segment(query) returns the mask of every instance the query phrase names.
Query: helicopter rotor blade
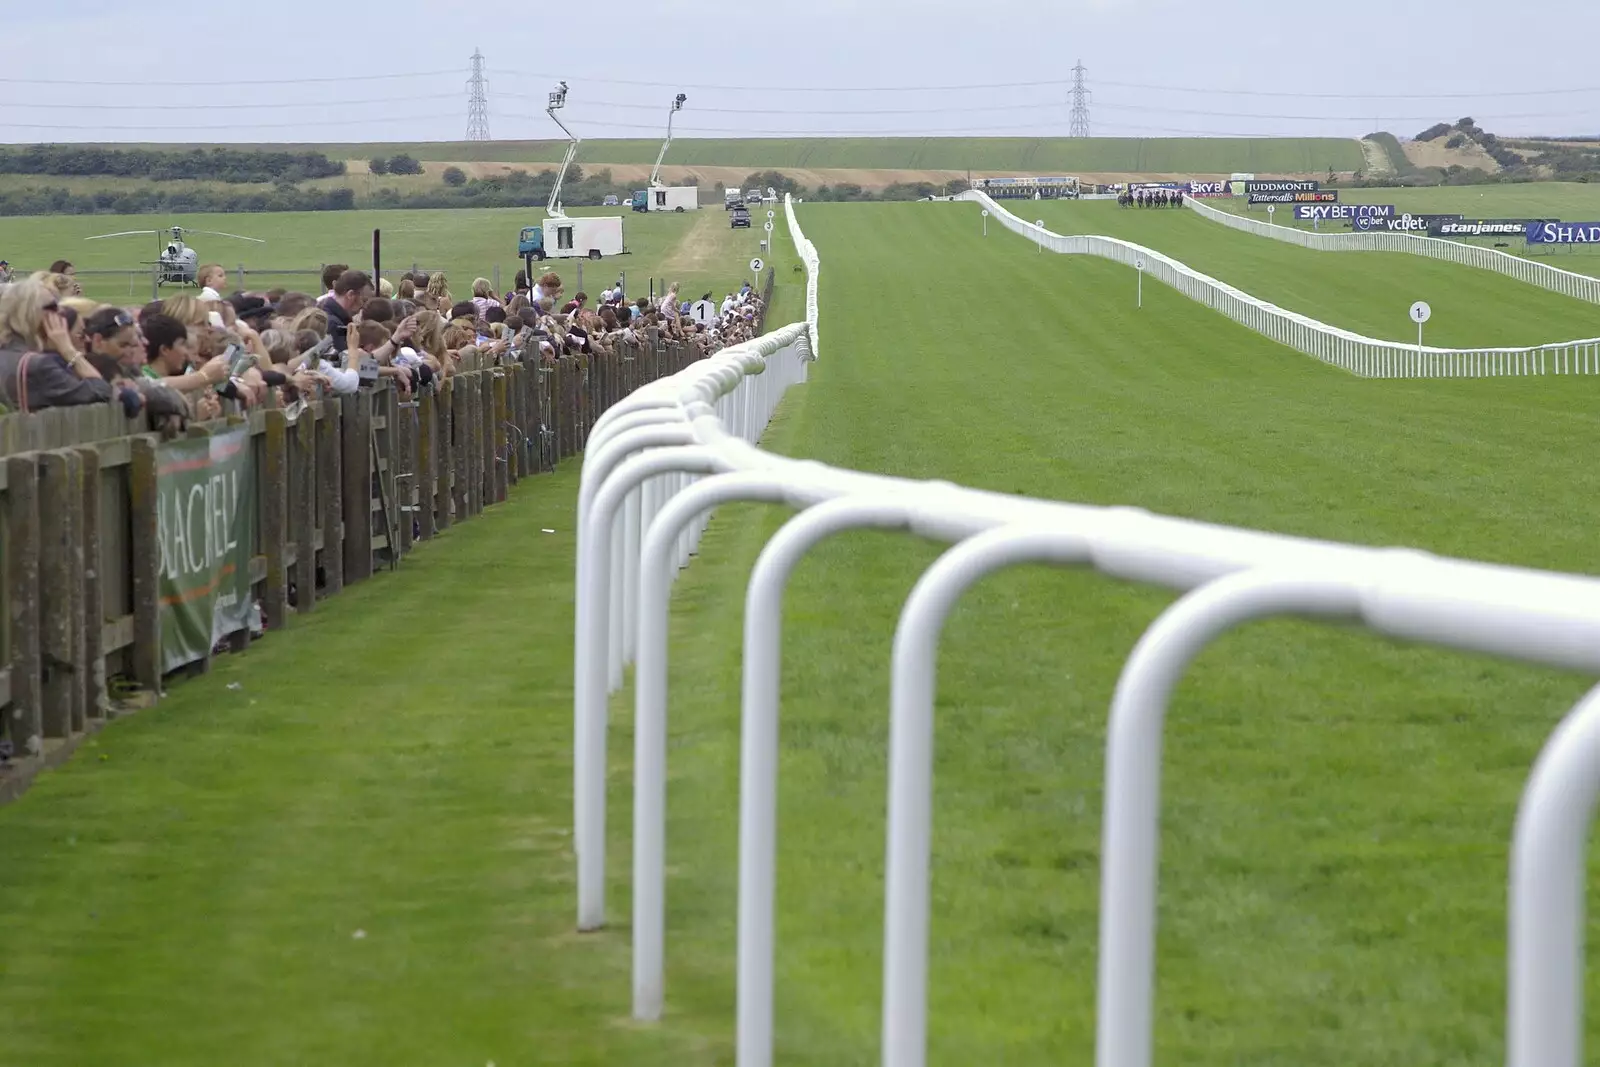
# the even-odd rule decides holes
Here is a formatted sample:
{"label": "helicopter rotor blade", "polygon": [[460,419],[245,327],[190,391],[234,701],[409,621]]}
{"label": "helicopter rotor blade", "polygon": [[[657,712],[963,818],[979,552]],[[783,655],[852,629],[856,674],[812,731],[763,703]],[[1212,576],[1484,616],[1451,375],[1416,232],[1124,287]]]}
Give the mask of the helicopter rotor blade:
{"label": "helicopter rotor blade", "polygon": [[93,240],[129,236],[139,236],[158,235],[165,231],[125,231],[123,232],[92,236],[84,239],[87,240]]}
{"label": "helicopter rotor blade", "polygon": [[185,234],[201,234],[215,236],[221,236],[236,239],[250,241],[256,243],[267,243],[262,239],[258,239],[235,234],[227,233],[216,231],[208,231],[196,229],[185,229]]}

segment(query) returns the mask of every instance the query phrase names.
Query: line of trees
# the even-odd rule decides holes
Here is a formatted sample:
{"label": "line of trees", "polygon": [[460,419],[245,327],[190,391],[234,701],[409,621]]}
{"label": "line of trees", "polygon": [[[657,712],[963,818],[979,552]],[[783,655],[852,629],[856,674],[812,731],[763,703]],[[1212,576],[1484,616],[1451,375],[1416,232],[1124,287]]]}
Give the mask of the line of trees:
{"label": "line of trees", "polygon": [[346,165],[317,152],[273,152],[217,148],[184,150],[116,149],[85,145],[35,145],[16,148],[0,148],[0,173],[41,175],[138,177],[154,181],[187,180],[211,180],[237,184],[283,182],[296,182],[345,174]]}
{"label": "line of trees", "polygon": [[80,195],[61,188],[30,188],[0,192],[0,216],[67,215],[177,213],[203,213],[353,210],[356,206],[353,189],[305,189],[285,182],[265,191],[236,191],[225,189],[166,190],[156,186],[124,191],[104,191]]}
{"label": "line of trees", "polygon": [[[513,170],[501,175],[471,178],[458,168],[446,168],[441,186],[404,192],[393,188],[378,189],[358,204],[354,190],[307,188],[281,180],[268,189],[207,188],[170,190],[157,185],[77,194],[61,188],[40,186],[0,192],[0,216],[71,214],[121,214],[219,212],[331,211],[361,208],[542,208],[547,202],[557,174],[550,167],[536,172]],[[744,188],[773,188],[779,192],[820,201],[905,201],[962,190],[966,182],[937,185],[926,182],[900,182],[875,191],[850,182],[819,186],[814,192],[781,172],[767,171],[749,175]],[[627,203],[635,188],[618,182],[607,167],[588,173],[576,163],[570,168],[561,197],[566,206],[599,206],[612,195]],[[720,184],[713,195],[720,200]]]}

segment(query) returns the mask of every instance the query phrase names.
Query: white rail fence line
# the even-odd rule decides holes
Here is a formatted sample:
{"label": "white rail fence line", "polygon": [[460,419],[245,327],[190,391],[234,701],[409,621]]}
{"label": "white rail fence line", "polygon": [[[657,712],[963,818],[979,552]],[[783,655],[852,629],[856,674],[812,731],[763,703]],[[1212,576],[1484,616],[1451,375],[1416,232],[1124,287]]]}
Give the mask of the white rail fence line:
{"label": "white rail fence line", "polygon": [[1199,201],[1186,195],[1183,204],[1205,218],[1237,230],[1319,251],[1372,251],[1399,252],[1434,258],[1508,275],[1522,282],[1592,303],[1600,303],[1600,279],[1534,261],[1498,250],[1445,239],[1402,233],[1316,233],[1244,217]]}
{"label": "white rail fence line", "polygon": [[[607,696],[621,685],[624,663],[636,659],[633,909],[633,1013],[642,1021],[659,1018],[663,1000],[669,591],[716,505],[744,500],[781,502],[802,510],[768,542],[752,572],[747,594],[742,673],[737,980],[737,1063],[765,1067],[772,1063],[776,820],[782,597],[795,564],[823,538],[860,527],[895,529],[954,545],[918,580],[901,614],[892,652],[882,1045],[884,1065],[918,1067],[925,1062],[932,742],[937,652],[944,620],[967,588],[998,569],[1031,561],[1093,568],[1107,576],[1187,591],[1144,635],[1125,665],[1110,711],[1102,872],[1096,1064],[1100,1067],[1149,1067],[1152,1045],[1161,736],[1169,696],[1199,651],[1233,626],[1285,614],[1359,625],[1395,638],[1600,674],[1600,580],[1312,540],[1164,517],[1138,510],[1053,502],[843,470],[764,453],[754,444],[788,385],[802,380],[814,323],[797,323],[642,388],[600,416],[585,455],[578,521],[574,723],[574,776],[579,928],[603,926]],[[1588,834],[1600,792],[1600,694],[1597,687],[1553,733],[1531,774],[1515,824],[1511,869],[1508,1027],[1509,1067],[1579,1067],[1582,1057],[1584,883]],[[816,250],[797,239],[813,270]]]}
{"label": "white rail fence line", "polygon": [[1116,238],[1085,235],[1060,235],[1019,218],[980,191],[967,191],[952,199],[980,202],[1003,226],[1056,253],[1100,256],[1130,266],[1143,259],[1146,273],[1193,299],[1282,344],[1361,377],[1386,378],[1502,377],[1506,376],[1600,374],[1600,337],[1522,348],[1447,349],[1376,339],[1348,331],[1264,301],[1146,246]]}

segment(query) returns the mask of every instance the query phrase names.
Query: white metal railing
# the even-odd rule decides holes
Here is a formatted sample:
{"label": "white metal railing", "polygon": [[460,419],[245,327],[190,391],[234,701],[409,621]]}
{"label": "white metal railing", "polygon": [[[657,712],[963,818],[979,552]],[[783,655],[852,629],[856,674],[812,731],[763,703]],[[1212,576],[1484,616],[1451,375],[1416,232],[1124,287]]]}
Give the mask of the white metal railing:
{"label": "white metal railing", "polygon": [[[745,608],[740,729],[737,990],[737,1063],[765,1067],[772,1063],[777,773],[783,591],[797,563],[822,539],[856,528],[894,529],[954,545],[918,580],[901,613],[892,651],[881,1062],[894,1067],[920,1067],[925,1060],[932,768],[937,651],[944,620],[968,587],[1001,568],[1032,562],[1078,567],[1187,592],[1147,631],[1126,663],[1110,710],[1098,960],[1097,1067],[1150,1067],[1153,1020],[1161,735],[1169,697],[1191,661],[1217,636],[1248,622],[1286,614],[1355,625],[1396,638],[1600,674],[1600,580],[1238,529],[1116,508],[1069,504],[857,472],[769,454],[754,445],[787,386],[803,379],[814,323],[796,323],[638,390],[598,418],[585,453],[578,516],[574,723],[574,784],[579,928],[605,924],[605,817],[608,696],[634,661],[633,1014],[642,1021],[659,1018],[663,1001],[669,591],[716,505],[744,500],[781,502],[801,510],[763,549],[750,579]],[[1579,1067],[1581,1060],[1585,850],[1600,784],[1600,692],[1597,687],[1553,734],[1533,771],[1517,818],[1511,866],[1508,1057],[1509,1067]]]}
{"label": "white metal railing", "polygon": [[1521,348],[1499,347],[1449,349],[1376,339],[1336,327],[1259,299],[1156,250],[1118,238],[1087,235],[1061,235],[1019,218],[980,191],[966,191],[953,199],[980,202],[1003,226],[1052,252],[1098,256],[1131,266],[1142,262],[1146,273],[1185,295],[1278,342],[1361,377],[1392,378],[1489,377],[1541,375],[1600,374],[1600,337]]}
{"label": "white metal railing", "polygon": [[1402,233],[1316,233],[1244,217],[1185,195],[1184,205],[1207,219],[1237,230],[1319,251],[1371,251],[1400,252],[1434,258],[1508,275],[1520,281],[1591,303],[1600,303],[1600,278],[1561,269],[1498,250],[1446,239]]}

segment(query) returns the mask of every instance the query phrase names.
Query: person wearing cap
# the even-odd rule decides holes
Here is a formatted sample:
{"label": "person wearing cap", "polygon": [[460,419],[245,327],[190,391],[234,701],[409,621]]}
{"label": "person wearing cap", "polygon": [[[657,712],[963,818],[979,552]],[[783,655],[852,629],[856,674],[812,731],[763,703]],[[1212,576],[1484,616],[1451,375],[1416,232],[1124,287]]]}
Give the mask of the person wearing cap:
{"label": "person wearing cap", "polygon": [[4,260],[0,260],[0,284],[7,284],[13,281],[11,268],[8,261]]}

